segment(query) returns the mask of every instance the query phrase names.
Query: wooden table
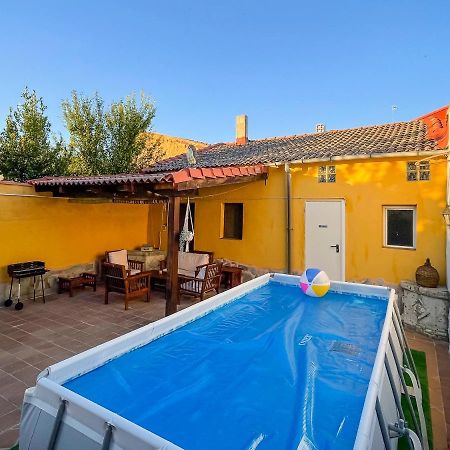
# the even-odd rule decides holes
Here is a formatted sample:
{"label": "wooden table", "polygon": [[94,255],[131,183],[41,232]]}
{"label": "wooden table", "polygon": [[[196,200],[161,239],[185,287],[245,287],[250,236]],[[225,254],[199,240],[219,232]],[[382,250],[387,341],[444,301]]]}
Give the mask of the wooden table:
{"label": "wooden table", "polygon": [[58,293],[69,292],[70,297],[73,297],[73,290],[77,288],[84,288],[85,286],[92,287],[94,292],[96,291],[96,281],[97,275],[93,273],[84,272],[78,276],[72,277],[58,277]]}
{"label": "wooden table", "polygon": [[242,280],[242,269],[238,267],[233,266],[223,265],[222,268],[222,281],[226,288],[232,288],[241,284]]}
{"label": "wooden table", "polygon": [[150,271],[151,277],[151,281],[152,287],[158,287],[164,290],[166,289],[166,285],[168,276],[167,275],[167,271],[162,271],[158,269],[155,269]]}

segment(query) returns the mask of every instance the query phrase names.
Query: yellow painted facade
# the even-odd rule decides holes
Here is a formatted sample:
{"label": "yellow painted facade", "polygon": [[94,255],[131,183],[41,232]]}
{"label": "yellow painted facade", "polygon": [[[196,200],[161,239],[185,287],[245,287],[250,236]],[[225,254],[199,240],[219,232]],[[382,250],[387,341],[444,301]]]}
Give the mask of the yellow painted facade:
{"label": "yellow painted facade", "polygon": [[164,158],[169,158],[181,154],[185,153],[189,145],[194,145],[198,150],[207,146],[205,143],[188,139],[177,137],[167,135],[153,132],[149,133],[146,133],[147,137],[147,145],[158,143],[165,152]]}
{"label": "yellow painted facade", "polygon": [[65,199],[53,198],[46,194],[36,194],[33,187],[25,184],[0,182],[0,232],[1,240],[0,263],[0,282],[7,280],[6,265],[13,263],[34,260],[44,260],[49,269],[60,269],[72,265],[91,262],[108,250],[122,248],[131,249],[148,242],[148,229],[149,207],[145,205],[134,205],[103,203],[79,203]]}
{"label": "yellow painted facade", "polygon": [[[428,257],[440,273],[441,284],[445,284],[445,225],[441,214],[446,202],[446,157],[430,159],[431,180],[411,182],[406,181],[406,158],[391,158],[334,162],[337,174],[336,183],[317,183],[318,166],[323,164],[292,165],[292,212],[293,220],[292,261],[293,271],[300,273],[304,268],[304,243],[305,239],[304,220],[305,200],[345,199],[346,221],[345,233],[346,249],[345,271],[347,280],[382,279],[387,282],[396,283],[403,279],[413,279],[417,268]],[[268,181],[251,183],[201,191],[200,198],[195,199],[195,249],[214,251],[217,258],[222,257],[250,265],[277,270],[286,270],[286,196],[284,167],[270,169]],[[417,207],[416,250],[383,247],[383,206],[413,206]],[[221,239],[222,211],[224,201],[244,203],[243,236],[242,240]],[[155,207],[150,216],[155,237],[163,216],[160,207]]]}
{"label": "yellow painted facade", "polygon": [[[299,274],[304,268],[304,217],[305,199],[345,199],[346,221],[345,233],[346,249],[345,271],[347,280],[382,279],[387,282],[397,283],[401,280],[414,278],[415,270],[428,257],[440,273],[441,284],[445,284],[445,226],[441,213],[446,203],[446,157],[430,159],[431,181],[406,182],[406,159],[392,158],[335,162],[337,177],[336,183],[317,183],[318,164],[292,165],[292,269]],[[166,212],[163,205],[141,205],[82,203],[35,193],[30,185],[0,182],[0,234],[2,242],[0,256],[0,282],[6,282],[6,265],[17,262],[38,259],[44,260],[50,269],[60,269],[71,265],[90,262],[107,250],[119,248],[135,248],[147,242],[156,247],[166,248]],[[270,168],[268,180],[201,190],[200,197],[195,199],[195,249],[214,251],[216,257],[234,260],[244,264],[281,271],[286,270],[286,188],[284,167]],[[415,206],[417,210],[416,250],[383,248],[383,206]],[[224,202],[244,203],[243,240],[221,239]]]}

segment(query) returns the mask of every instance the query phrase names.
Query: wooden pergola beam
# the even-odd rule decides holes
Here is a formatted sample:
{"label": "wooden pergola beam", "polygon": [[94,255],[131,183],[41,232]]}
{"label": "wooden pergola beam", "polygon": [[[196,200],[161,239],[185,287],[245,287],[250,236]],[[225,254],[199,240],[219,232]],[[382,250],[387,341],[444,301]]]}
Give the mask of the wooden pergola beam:
{"label": "wooden pergola beam", "polygon": [[179,231],[180,203],[180,197],[171,196],[173,197],[169,197],[168,208],[168,237],[167,262],[168,278],[166,288],[166,308],[165,312],[166,316],[170,315],[177,312],[179,291],[178,286],[178,243]]}
{"label": "wooden pergola beam", "polygon": [[119,202],[143,202],[147,201],[168,202],[168,221],[167,276],[166,316],[177,312],[179,291],[178,270],[178,243],[180,228],[180,206],[181,198],[189,196],[197,198],[200,189],[247,183],[268,179],[266,172],[252,175],[226,175],[217,177],[193,178],[187,181],[176,183],[172,181],[165,181],[163,176],[159,179],[116,180],[112,176],[103,181],[95,177],[92,178],[92,183],[88,184],[89,180],[82,179],[80,183],[69,179],[59,183],[57,181],[44,184],[35,184],[35,192],[52,192],[55,197],[68,197],[75,201],[91,202],[96,200],[100,202],[114,201]]}

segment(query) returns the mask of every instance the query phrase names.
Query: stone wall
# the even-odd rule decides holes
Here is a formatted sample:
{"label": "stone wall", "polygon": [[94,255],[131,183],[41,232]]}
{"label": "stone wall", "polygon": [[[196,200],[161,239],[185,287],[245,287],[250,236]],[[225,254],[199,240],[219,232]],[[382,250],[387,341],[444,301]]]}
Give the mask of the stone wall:
{"label": "stone wall", "polygon": [[[71,277],[78,275],[84,272],[96,272],[95,267],[96,263],[87,263],[85,264],[78,264],[58,270],[51,270],[43,276],[45,293],[46,296],[57,293],[58,283],[58,279],[60,276]],[[33,278],[25,278],[21,280],[21,300],[33,299]],[[10,283],[2,282],[0,285],[0,299],[6,299],[9,297]],[[42,296],[40,277],[36,279],[36,298],[40,299]],[[14,279],[12,294],[12,298],[14,302],[16,301],[18,292],[18,281]]]}
{"label": "stone wall", "polygon": [[401,287],[399,298],[400,308],[402,315],[403,322],[416,330],[433,338],[444,339],[448,340],[449,332],[449,313],[450,295],[445,287],[429,288],[422,287],[411,281],[402,281],[400,285]]}
{"label": "stone wall", "polygon": [[268,268],[262,268],[254,266],[251,266],[239,263],[235,261],[230,260],[223,258],[214,260],[217,262],[230,266],[234,267],[238,267],[242,269],[242,283],[243,283],[258,277],[267,273],[276,272],[278,271]]}

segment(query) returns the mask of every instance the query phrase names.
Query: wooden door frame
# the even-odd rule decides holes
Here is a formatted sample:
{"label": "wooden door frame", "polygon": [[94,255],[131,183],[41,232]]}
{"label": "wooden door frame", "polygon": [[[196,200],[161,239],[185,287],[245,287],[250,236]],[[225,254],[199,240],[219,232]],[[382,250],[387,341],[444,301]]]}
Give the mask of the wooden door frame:
{"label": "wooden door frame", "polygon": [[336,281],[345,281],[346,279],[346,215],[346,204],[345,199],[339,198],[315,198],[311,199],[305,199],[304,208],[304,263],[306,270],[307,264],[307,246],[306,248],[307,234],[306,220],[307,214],[307,203],[318,202],[339,202],[341,206],[341,249],[340,253],[341,273],[341,279]]}

